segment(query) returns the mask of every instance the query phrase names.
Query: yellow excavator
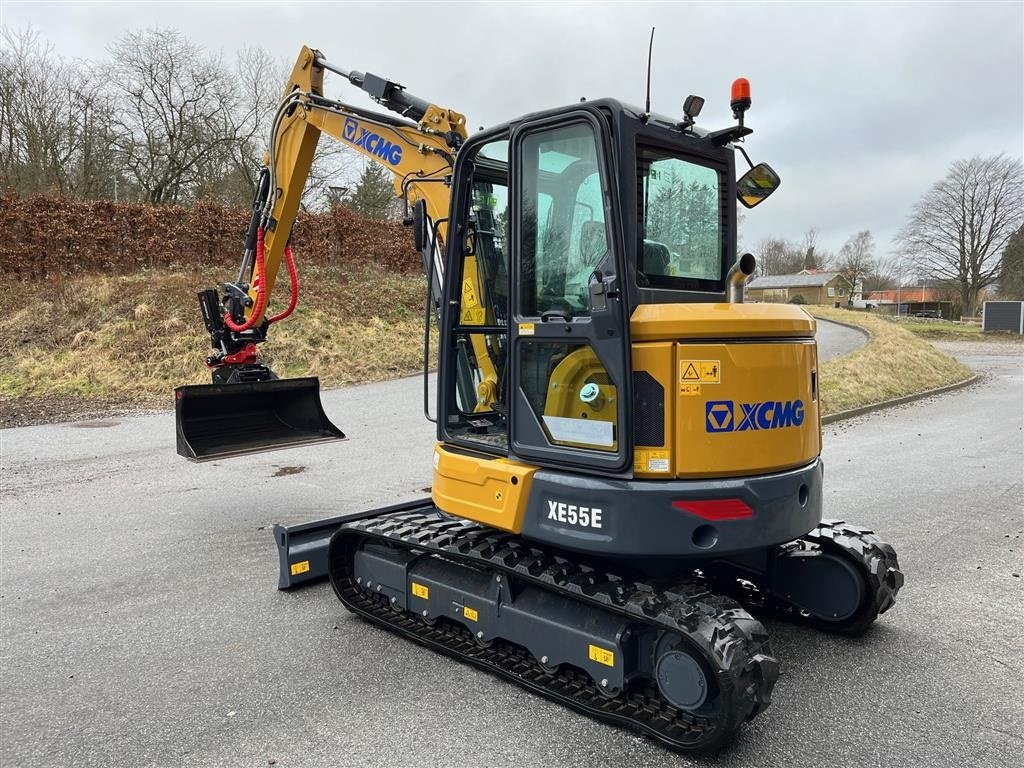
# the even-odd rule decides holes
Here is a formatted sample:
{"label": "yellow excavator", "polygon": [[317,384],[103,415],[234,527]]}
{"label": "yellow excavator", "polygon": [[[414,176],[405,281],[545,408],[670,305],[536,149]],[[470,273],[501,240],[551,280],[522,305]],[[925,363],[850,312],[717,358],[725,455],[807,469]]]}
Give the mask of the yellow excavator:
{"label": "yellow excavator", "polygon": [[[391,171],[427,275],[425,347],[434,317],[439,325],[438,384],[432,419],[437,426],[431,498],[302,525],[275,527],[283,589],[326,576],[347,609],[414,641],[487,670],[590,716],[638,731],[682,753],[713,753],[768,705],[779,669],[759,616],[779,616],[832,632],[858,635],[891,606],[904,580],[894,550],[864,527],[822,519],[821,427],[814,319],[797,306],[743,303],[743,285],[755,268],[753,256],[736,257],[737,201],[752,209],[779,187],[780,177],[766,164],[753,165],[743,148],[751,89],[743,77],[732,84],[733,125],[713,131],[695,125],[704,99],[688,97],[678,118],[604,98],[526,115],[469,136],[464,115],[415,97],[390,79],[337,67],[316,50],[303,47],[276,114],[237,279],[198,294],[214,352],[207,359],[214,383],[176,389],[178,453],[197,461],[344,438],[323,412],[315,378],[281,380],[259,359],[258,346],[296,306],[299,279],[288,242],[317,142],[324,133]],[[324,97],[324,73],[338,74],[396,116],[370,111]],[[272,316],[269,299],[282,261],[293,286],[287,306]],[[736,152],[752,167],[737,180]]]}

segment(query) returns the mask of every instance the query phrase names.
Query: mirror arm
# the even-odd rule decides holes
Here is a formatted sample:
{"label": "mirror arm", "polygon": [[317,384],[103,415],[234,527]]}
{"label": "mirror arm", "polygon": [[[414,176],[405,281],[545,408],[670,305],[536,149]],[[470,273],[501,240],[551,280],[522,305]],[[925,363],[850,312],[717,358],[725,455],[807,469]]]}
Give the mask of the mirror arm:
{"label": "mirror arm", "polygon": [[728,143],[738,140],[752,133],[753,129],[738,125],[709,133],[705,136],[714,146],[723,146]]}
{"label": "mirror arm", "polygon": [[751,170],[755,167],[742,145],[737,144],[735,148],[738,149],[743,156],[746,160]]}

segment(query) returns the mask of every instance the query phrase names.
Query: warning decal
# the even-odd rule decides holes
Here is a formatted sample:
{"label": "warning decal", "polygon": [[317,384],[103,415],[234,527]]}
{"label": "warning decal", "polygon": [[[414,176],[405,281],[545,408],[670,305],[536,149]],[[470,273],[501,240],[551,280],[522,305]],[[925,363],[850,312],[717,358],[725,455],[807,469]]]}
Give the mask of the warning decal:
{"label": "warning decal", "polygon": [[659,473],[665,473],[670,471],[670,455],[668,450],[664,449],[659,449],[637,448],[634,455],[634,472]]}
{"label": "warning decal", "polygon": [[603,665],[613,667],[615,663],[614,660],[614,652],[592,644],[588,645],[588,655],[589,659]]}
{"label": "warning decal", "polygon": [[717,384],[721,382],[721,366],[719,360],[680,360],[680,385],[705,384]]}
{"label": "warning decal", "polygon": [[429,599],[429,587],[412,581],[411,586],[411,591],[413,595],[422,599]]}

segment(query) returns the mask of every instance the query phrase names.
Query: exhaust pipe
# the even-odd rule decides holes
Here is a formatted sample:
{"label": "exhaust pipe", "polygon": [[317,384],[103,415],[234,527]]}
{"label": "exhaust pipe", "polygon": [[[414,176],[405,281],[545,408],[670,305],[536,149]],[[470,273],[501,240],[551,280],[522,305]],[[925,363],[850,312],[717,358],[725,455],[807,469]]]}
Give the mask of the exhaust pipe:
{"label": "exhaust pipe", "polygon": [[756,259],[751,253],[745,253],[736,261],[727,274],[726,279],[729,303],[744,303],[744,286],[756,268]]}

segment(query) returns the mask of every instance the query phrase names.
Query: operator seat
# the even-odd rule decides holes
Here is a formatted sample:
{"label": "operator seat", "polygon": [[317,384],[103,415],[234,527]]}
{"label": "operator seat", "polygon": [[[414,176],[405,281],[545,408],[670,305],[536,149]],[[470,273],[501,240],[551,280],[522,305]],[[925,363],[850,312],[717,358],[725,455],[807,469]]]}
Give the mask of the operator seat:
{"label": "operator seat", "polygon": [[664,276],[668,275],[671,255],[667,246],[656,241],[644,240],[640,269],[645,275]]}

